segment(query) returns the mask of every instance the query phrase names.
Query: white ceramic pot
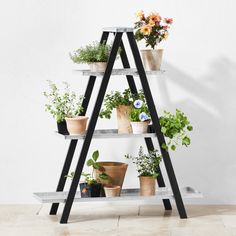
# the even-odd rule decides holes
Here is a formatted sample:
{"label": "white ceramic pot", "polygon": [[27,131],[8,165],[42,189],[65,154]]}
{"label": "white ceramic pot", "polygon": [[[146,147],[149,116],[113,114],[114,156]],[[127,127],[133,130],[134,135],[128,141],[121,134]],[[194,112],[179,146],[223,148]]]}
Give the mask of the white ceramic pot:
{"label": "white ceramic pot", "polygon": [[89,64],[91,72],[105,72],[107,66],[107,62],[97,62],[95,63],[91,63]]}
{"label": "white ceramic pot", "polygon": [[141,121],[139,122],[131,122],[131,123],[133,134],[138,134],[147,133],[148,125],[150,122],[151,121]]}
{"label": "white ceramic pot", "polygon": [[146,50],[141,50],[141,53],[145,70],[149,71],[153,71],[160,70],[161,66],[162,59],[163,53],[163,49],[144,49]]}

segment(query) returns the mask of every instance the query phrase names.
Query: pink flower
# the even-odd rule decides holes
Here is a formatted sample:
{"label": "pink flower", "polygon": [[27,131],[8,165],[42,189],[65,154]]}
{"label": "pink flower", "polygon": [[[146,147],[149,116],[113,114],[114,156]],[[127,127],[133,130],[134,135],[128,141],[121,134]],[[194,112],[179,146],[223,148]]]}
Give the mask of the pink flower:
{"label": "pink flower", "polygon": [[164,21],[168,24],[172,24],[173,22],[173,18],[164,18]]}

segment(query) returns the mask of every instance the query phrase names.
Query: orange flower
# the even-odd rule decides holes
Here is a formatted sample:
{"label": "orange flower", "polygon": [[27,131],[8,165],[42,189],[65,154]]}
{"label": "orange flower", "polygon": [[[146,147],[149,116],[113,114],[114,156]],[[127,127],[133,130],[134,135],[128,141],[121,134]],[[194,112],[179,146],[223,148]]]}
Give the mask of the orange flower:
{"label": "orange flower", "polygon": [[148,25],[144,25],[140,30],[141,33],[145,35],[150,35],[151,31],[151,27]]}
{"label": "orange flower", "polygon": [[160,17],[159,13],[151,13],[149,16],[149,21],[158,22],[162,21],[161,20],[161,15]]}
{"label": "orange flower", "polygon": [[149,24],[152,28],[155,24],[155,21],[153,21],[149,20]]}
{"label": "orange flower", "polygon": [[141,21],[144,17],[144,13],[143,10],[140,10],[136,12],[136,17],[140,18]]}

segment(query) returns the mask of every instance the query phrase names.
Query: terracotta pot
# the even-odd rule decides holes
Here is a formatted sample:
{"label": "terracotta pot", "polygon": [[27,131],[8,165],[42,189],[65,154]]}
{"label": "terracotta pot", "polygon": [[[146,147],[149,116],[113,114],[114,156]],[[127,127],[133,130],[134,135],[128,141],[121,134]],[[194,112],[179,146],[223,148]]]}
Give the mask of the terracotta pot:
{"label": "terracotta pot", "polygon": [[147,133],[148,125],[150,122],[151,121],[141,121],[139,122],[131,122],[131,123],[133,134],[140,134]]}
{"label": "terracotta pot", "polygon": [[67,129],[66,122],[67,121],[63,121],[58,123],[57,121],[57,125],[58,133],[65,135],[68,135],[69,133]]}
{"label": "terracotta pot", "polygon": [[117,113],[117,117],[118,131],[119,134],[132,133],[132,130],[129,118],[129,116],[131,108],[130,106],[123,105],[119,105],[116,109]]}
{"label": "terracotta pot", "polygon": [[143,196],[151,196],[155,195],[156,185],[156,178],[154,178],[150,176],[141,176],[139,177],[140,185],[140,195]]}
{"label": "terracotta pot", "polygon": [[78,117],[69,118],[65,118],[67,126],[67,128],[69,132],[70,135],[79,135],[77,134],[81,135],[85,133],[88,117],[82,116],[76,116]]}
{"label": "terracotta pot", "polygon": [[[123,183],[126,172],[128,165],[129,164],[118,162],[98,162],[101,168],[98,170],[96,169],[94,170],[96,179],[104,185],[116,185],[120,186],[119,194],[120,196],[120,191],[122,188]],[[101,172],[105,172],[108,176],[108,180],[100,180],[99,178],[99,174],[103,173]]]}
{"label": "terracotta pot", "polygon": [[105,196],[108,197],[116,197],[120,196],[121,187],[117,185],[113,185],[109,186],[104,186]]}
{"label": "terracotta pot", "polygon": [[153,71],[160,70],[162,59],[163,53],[163,49],[148,49],[144,50],[141,50],[142,57],[144,66],[147,71]]}
{"label": "terracotta pot", "polygon": [[107,66],[107,62],[97,62],[89,64],[91,72],[105,72]]}

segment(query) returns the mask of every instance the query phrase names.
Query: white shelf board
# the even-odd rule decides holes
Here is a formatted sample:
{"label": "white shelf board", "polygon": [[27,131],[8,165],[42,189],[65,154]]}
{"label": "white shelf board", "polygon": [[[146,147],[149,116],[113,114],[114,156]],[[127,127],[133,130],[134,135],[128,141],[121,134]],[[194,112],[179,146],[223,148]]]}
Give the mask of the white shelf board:
{"label": "white shelf board", "polygon": [[[136,134],[118,134],[118,130],[116,129],[102,129],[100,130],[95,130],[93,136],[93,138],[99,139],[112,138],[141,138],[148,137],[153,138],[151,137],[156,137],[156,134],[154,133]],[[63,135],[56,132],[58,135],[62,136],[67,140],[84,139],[86,134],[86,133],[83,135]]]}
{"label": "white shelf board", "polygon": [[[155,196],[140,196],[139,193],[139,189],[123,189],[120,197],[110,197],[108,198],[104,197],[82,198],[80,196],[80,192],[78,191],[75,196],[74,201],[77,202],[110,202],[131,201],[139,201],[137,202],[148,204],[155,203],[159,200],[166,199],[174,199],[173,193],[172,192],[170,188],[164,187],[166,188],[158,188]],[[43,192],[39,193],[39,192],[33,194],[35,198],[39,200],[42,203],[65,203],[68,193],[69,192]],[[185,187],[180,189],[182,197],[182,198],[186,199],[187,198],[203,198],[202,193],[201,193],[190,187]]]}
{"label": "white shelf board", "polygon": [[[126,68],[124,69],[113,69],[111,75],[126,75],[139,76],[139,75],[136,68]],[[104,72],[91,72],[90,70],[86,69],[74,69],[74,71],[79,72],[84,76],[95,76],[99,77],[104,75]],[[161,75],[166,71],[162,70],[158,70],[160,71],[146,71],[146,75],[149,76],[156,75]]]}

